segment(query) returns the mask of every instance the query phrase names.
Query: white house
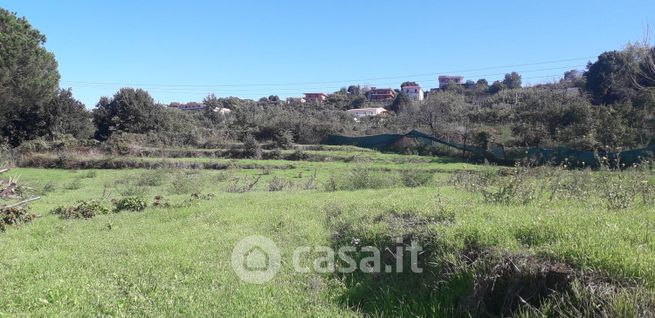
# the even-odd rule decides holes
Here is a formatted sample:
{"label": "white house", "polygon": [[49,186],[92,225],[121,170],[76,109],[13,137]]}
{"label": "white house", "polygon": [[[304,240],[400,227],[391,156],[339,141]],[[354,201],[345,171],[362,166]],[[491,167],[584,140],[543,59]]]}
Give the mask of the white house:
{"label": "white house", "polygon": [[407,86],[401,87],[401,91],[407,95],[410,99],[417,101],[422,101],[424,98],[424,92],[420,86],[415,86],[411,85],[413,86]]}
{"label": "white house", "polygon": [[379,108],[367,108],[353,109],[347,110],[347,112],[356,118],[373,117],[387,112],[387,110],[381,107],[377,107]]}

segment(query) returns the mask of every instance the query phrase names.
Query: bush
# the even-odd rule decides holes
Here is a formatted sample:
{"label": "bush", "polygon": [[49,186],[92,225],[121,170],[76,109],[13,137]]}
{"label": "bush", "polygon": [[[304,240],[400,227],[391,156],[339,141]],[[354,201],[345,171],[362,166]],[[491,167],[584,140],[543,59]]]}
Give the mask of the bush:
{"label": "bush", "polygon": [[136,197],[128,197],[113,201],[114,207],[114,212],[126,211],[139,212],[143,211],[148,206],[146,202],[140,198]]}
{"label": "bush", "polygon": [[409,169],[410,170],[404,170],[400,171],[400,174],[402,182],[406,187],[418,187],[427,185],[431,181],[433,177],[432,173],[425,171]]}
{"label": "bush", "polygon": [[281,191],[290,186],[290,183],[286,180],[282,178],[275,176],[268,184],[268,191],[272,192]]}
{"label": "bush", "polygon": [[335,191],[344,190],[349,191],[367,189],[377,189],[393,187],[398,180],[397,180],[375,170],[363,167],[359,167],[350,170],[347,175],[341,176],[331,176],[324,185],[326,191]]}
{"label": "bush", "polygon": [[18,225],[28,223],[32,221],[36,216],[29,212],[29,207],[15,207],[11,208],[0,208],[0,232],[5,231],[7,225]]}
{"label": "bush", "polygon": [[67,207],[58,207],[51,211],[51,213],[59,216],[64,219],[89,219],[94,217],[98,215],[105,215],[110,213],[111,211],[105,206],[102,203],[95,200],[88,201],[78,201],[75,205]]}
{"label": "bush", "polygon": [[262,155],[262,151],[261,147],[253,135],[248,134],[244,139],[244,155],[249,158],[254,159],[261,159]]}
{"label": "bush", "polygon": [[284,129],[280,129],[274,134],[273,139],[274,142],[276,147],[282,149],[291,149],[293,146],[294,140],[292,132],[288,130]]}

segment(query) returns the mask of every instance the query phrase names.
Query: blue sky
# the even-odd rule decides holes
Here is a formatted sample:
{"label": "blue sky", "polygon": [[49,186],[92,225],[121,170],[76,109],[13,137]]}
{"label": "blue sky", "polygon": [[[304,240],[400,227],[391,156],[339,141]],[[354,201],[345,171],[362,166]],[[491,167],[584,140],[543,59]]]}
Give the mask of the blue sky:
{"label": "blue sky", "polygon": [[501,78],[504,72],[517,71],[523,75],[525,84],[551,81],[568,69],[583,68],[587,61],[604,51],[622,48],[627,42],[642,40],[646,24],[655,27],[655,0],[459,1],[226,1],[100,1],[94,0],[76,1],[0,0],[0,6],[25,17],[49,38],[46,46],[58,59],[62,87],[72,87],[75,96],[91,109],[101,96],[110,96],[122,86],[145,87],[158,102],[199,101],[209,93],[255,99],[273,94],[285,97],[312,91],[332,92],[351,83],[382,87],[398,87],[403,80],[415,80],[426,88],[435,87],[437,74],[462,75],[474,81],[483,76],[491,81]]}

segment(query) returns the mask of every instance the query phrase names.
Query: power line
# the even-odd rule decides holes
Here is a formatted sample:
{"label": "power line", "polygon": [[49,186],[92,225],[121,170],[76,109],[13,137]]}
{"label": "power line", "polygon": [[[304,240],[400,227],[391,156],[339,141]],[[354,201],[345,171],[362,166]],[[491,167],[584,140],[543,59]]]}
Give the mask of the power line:
{"label": "power line", "polygon": [[[344,86],[325,86],[321,87],[308,87],[286,88],[270,88],[268,91],[261,88],[255,89],[231,89],[227,88],[217,89],[204,89],[200,87],[196,88],[156,87],[140,87],[153,92],[188,94],[201,94],[206,95],[210,93],[225,93],[229,94],[234,93],[251,93],[249,95],[269,95],[272,93],[288,92],[289,93],[298,93],[302,91],[323,91],[338,90]],[[545,68],[519,71],[523,74],[528,73],[541,72],[551,70],[558,70],[571,69],[584,66],[585,65],[569,65],[569,66],[550,68]],[[105,89],[113,87],[113,85],[80,84],[78,87],[82,86],[86,88]],[[489,76],[502,75],[507,73],[494,73],[492,74],[487,74],[469,75],[475,78],[484,78]],[[375,85],[381,87],[390,86],[395,86],[399,83],[392,83],[378,83]],[[561,76],[561,74],[545,76],[540,78]],[[541,77],[523,77],[523,79],[530,79],[539,78]]]}
{"label": "power line", "polygon": [[499,66],[471,69],[454,70],[448,71],[419,74],[393,76],[361,79],[354,79],[335,81],[302,82],[288,83],[274,83],[264,84],[260,83],[250,84],[151,84],[119,83],[99,82],[77,81],[63,81],[61,82],[76,84],[99,85],[128,86],[170,87],[186,87],[209,88],[216,87],[265,86],[271,87],[278,86],[290,86],[311,85],[326,84],[351,83],[391,79],[395,79],[417,77],[435,76],[436,74],[463,73],[480,71],[498,69],[503,69],[530,66],[551,64],[575,61],[583,60],[587,60],[595,57],[582,57],[578,58],[573,58],[547,61],[528,63]]}

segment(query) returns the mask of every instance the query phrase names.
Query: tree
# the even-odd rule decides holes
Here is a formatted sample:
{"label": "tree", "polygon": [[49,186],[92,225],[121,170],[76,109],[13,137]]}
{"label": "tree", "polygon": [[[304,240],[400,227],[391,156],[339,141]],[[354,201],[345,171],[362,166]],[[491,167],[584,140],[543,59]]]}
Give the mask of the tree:
{"label": "tree", "polygon": [[68,134],[80,139],[87,139],[93,136],[95,127],[93,125],[91,119],[91,115],[86,109],[84,104],[73,97],[71,89],[61,89],[55,98],[54,98],[44,106],[44,118],[48,135],[53,136],[60,134]]}
{"label": "tree", "polygon": [[355,96],[359,96],[361,93],[361,89],[359,85],[351,85],[347,88],[347,92],[351,95]]}
{"label": "tree", "polygon": [[280,103],[280,99],[279,96],[275,95],[271,95],[268,97],[268,101],[273,104],[278,104]]}
{"label": "tree", "polygon": [[485,93],[489,91],[489,85],[487,80],[483,78],[484,79],[478,79],[476,83],[476,91],[479,93]]}
{"label": "tree", "polygon": [[58,88],[59,76],[54,55],[43,47],[46,37],[37,30],[33,28],[25,18],[19,18],[14,14],[0,7],[0,129],[0,133],[7,138],[12,145],[17,145],[25,140],[44,135],[47,131],[44,115],[44,106],[56,96]]}
{"label": "tree", "polygon": [[639,68],[639,72],[637,80],[638,83],[641,88],[648,87],[655,87],[655,47],[653,47],[648,52],[643,60],[640,64]]}
{"label": "tree", "polygon": [[419,86],[416,82],[412,81],[405,81],[407,82],[403,82],[400,86],[402,88],[408,86]]}
{"label": "tree", "polygon": [[509,89],[518,89],[522,87],[521,79],[521,75],[516,72],[512,72],[512,73],[505,74],[504,80],[501,82]]}
{"label": "tree", "polygon": [[223,107],[223,102],[219,99],[213,94],[209,94],[208,96],[204,98],[202,103],[204,106],[204,113],[205,117],[209,118],[214,124],[220,122],[224,119],[216,110]]}
{"label": "tree", "polygon": [[293,134],[290,130],[282,129],[278,129],[273,136],[273,140],[275,144],[276,147],[282,149],[289,149],[293,148],[294,139]]}
{"label": "tree", "polygon": [[262,150],[261,147],[255,138],[252,134],[247,134],[244,138],[243,142],[244,144],[244,155],[249,158],[254,159],[261,159],[262,154]]}
{"label": "tree", "polygon": [[489,93],[491,94],[495,94],[507,88],[505,84],[499,81],[494,81],[492,85],[489,88]]}
{"label": "tree", "polygon": [[390,110],[391,110],[397,113],[404,111],[411,106],[412,103],[411,100],[407,94],[403,92],[400,92],[396,97],[393,102],[390,108]]}
{"label": "tree", "polygon": [[601,54],[596,62],[588,65],[585,75],[587,81],[585,85],[585,90],[590,93],[594,104],[612,104],[630,99],[634,95],[633,80],[635,76],[635,65],[626,53],[621,51],[610,51]]}
{"label": "tree", "polygon": [[96,130],[95,137],[100,140],[105,140],[110,137],[113,132],[146,133],[162,129],[163,121],[163,107],[156,105],[152,97],[145,90],[130,88],[122,88],[110,99],[105,97],[101,98],[93,112],[93,120],[96,126]]}

